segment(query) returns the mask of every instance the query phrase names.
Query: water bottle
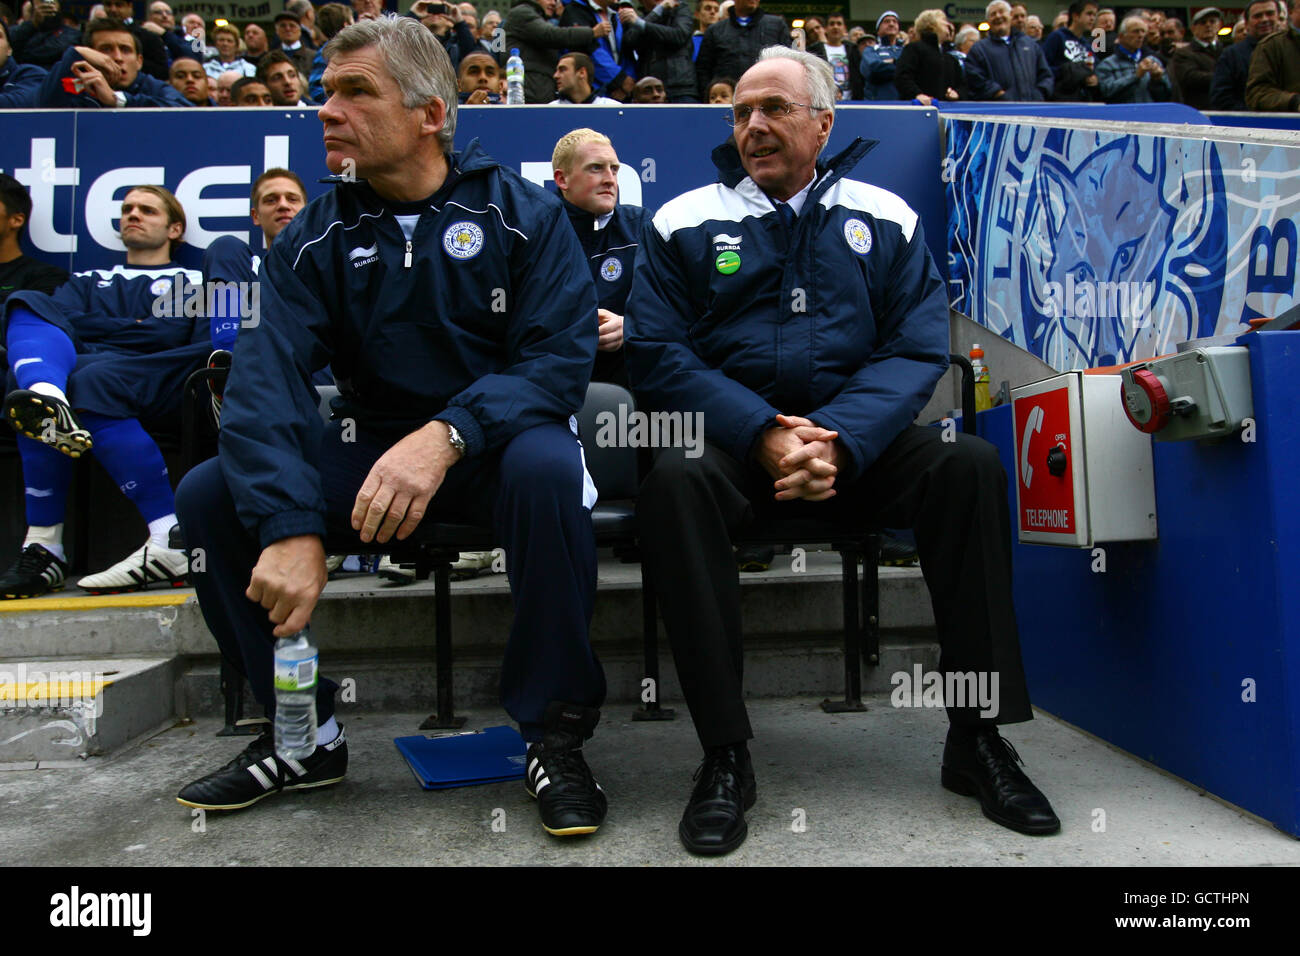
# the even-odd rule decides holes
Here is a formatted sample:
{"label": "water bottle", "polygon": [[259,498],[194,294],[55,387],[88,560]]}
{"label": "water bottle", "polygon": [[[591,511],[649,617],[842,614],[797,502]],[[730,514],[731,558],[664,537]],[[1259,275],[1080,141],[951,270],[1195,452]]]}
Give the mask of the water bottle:
{"label": "water bottle", "polygon": [[308,627],[292,635],[278,639],[274,649],[274,685],[276,700],[274,727],[274,743],[276,752],[281,758],[301,760],[311,755],[316,748],[317,732],[317,718],[316,703],[318,660],[317,650],[312,643]]}
{"label": "water bottle", "polygon": [[524,88],[525,68],[517,48],[512,48],[506,67],[507,89],[507,97],[506,101],[508,105],[525,103]]}
{"label": "water bottle", "polygon": [[990,377],[988,368],[983,359],[985,353],[978,344],[973,344],[969,354],[974,375],[975,389],[976,411],[982,411],[992,408],[992,403],[989,388]]}

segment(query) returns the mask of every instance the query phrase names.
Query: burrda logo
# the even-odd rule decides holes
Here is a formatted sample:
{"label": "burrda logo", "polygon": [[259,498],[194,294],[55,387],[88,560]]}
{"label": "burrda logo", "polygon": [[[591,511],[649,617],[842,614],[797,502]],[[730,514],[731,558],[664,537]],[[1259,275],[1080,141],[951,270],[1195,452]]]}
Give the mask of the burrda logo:
{"label": "burrda logo", "polygon": [[354,268],[358,268],[378,261],[378,245],[376,243],[368,247],[358,246],[349,252],[348,257]]}

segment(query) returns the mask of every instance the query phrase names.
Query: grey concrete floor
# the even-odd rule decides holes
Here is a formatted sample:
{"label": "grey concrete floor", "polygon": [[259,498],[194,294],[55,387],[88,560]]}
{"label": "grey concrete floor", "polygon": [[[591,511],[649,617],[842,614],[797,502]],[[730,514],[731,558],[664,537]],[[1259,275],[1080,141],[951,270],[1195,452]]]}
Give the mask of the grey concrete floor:
{"label": "grey concrete floor", "polygon": [[[352,715],[347,721],[351,761],[348,778],[332,789],[273,797],[246,811],[197,819],[172,799],[180,786],[228,761],[247,741],[214,737],[219,724],[212,720],[174,727],[107,759],[91,759],[74,768],[0,772],[0,861],[25,865],[514,865],[1160,865],[1300,865],[1299,841],[1045,715],[1007,730],[1031,777],[1050,797],[1064,824],[1059,836],[1032,839],[984,820],[974,800],[946,792],[937,783],[946,719],[938,710],[895,710],[886,697],[875,697],[867,714],[824,715],[811,698],[751,701],[759,801],[749,815],[750,835],[743,847],[726,858],[700,861],[682,851],[675,832],[699,753],[689,720],[634,724],[627,704],[609,706],[586,754],[612,805],[606,823],[594,837],[562,840],[546,836],[520,782],[436,792],[421,791],[391,740],[412,733],[423,714]],[[470,711],[471,729],[507,722],[501,712]],[[493,831],[493,819],[504,820],[504,832]]]}

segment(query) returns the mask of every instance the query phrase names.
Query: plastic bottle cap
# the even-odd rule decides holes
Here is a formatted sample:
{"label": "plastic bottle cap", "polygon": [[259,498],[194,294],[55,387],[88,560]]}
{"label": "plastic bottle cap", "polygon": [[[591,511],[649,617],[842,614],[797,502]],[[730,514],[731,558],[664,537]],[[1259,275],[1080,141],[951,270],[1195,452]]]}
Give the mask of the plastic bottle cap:
{"label": "plastic bottle cap", "polygon": [[511,55],[514,56],[518,56],[519,54],[519,49],[517,48],[512,48],[511,51]]}
{"label": "plastic bottle cap", "polygon": [[981,358],[984,356],[984,352],[978,344],[974,344],[970,351],[970,357],[975,358]]}

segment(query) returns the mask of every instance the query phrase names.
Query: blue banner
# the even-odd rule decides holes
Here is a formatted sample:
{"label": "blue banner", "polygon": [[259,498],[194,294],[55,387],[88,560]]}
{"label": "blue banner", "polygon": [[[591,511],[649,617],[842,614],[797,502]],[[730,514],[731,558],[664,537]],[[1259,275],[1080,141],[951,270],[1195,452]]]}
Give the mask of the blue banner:
{"label": "blue banner", "polygon": [[[235,235],[260,250],[261,236],[249,219],[251,184],[266,167],[285,166],[302,176],[312,199],[329,187],[316,181],[327,174],[316,110],[222,109],[99,111],[6,111],[0,165],[30,188],[35,208],[24,241],[27,252],[77,271],[121,264],[125,252],[116,231],[121,201],[130,185],[161,183],[176,194],[188,214],[186,241],[176,257],[183,265],[197,266],[203,249],[220,235]],[[619,155],[621,201],[654,209],[681,193],[717,180],[710,153],[730,135],[725,108],[710,106],[644,106],[621,108],[528,106],[507,108],[463,106],[458,112],[457,144],[479,138],[490,155],[540,185],[550,179],[553,144],[571,129],[586,126],[609,135]],[[936,111],[922,108],[840,107],[826,155],[833,155],[859,136],[881,141],[851,175],[898,193],[918,211],[936,262],[943,268],[946,218],[940,178],[941,145]]]}

